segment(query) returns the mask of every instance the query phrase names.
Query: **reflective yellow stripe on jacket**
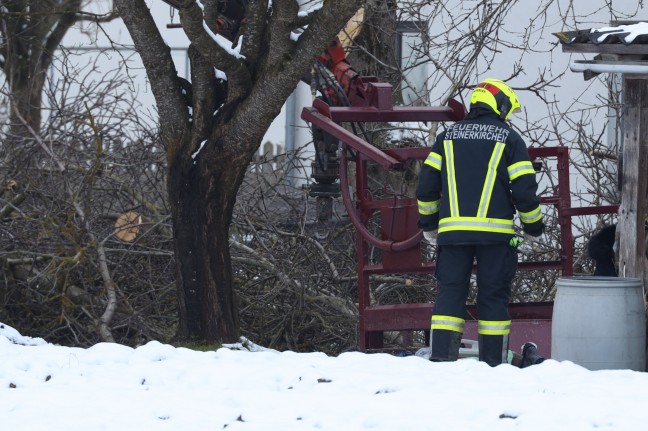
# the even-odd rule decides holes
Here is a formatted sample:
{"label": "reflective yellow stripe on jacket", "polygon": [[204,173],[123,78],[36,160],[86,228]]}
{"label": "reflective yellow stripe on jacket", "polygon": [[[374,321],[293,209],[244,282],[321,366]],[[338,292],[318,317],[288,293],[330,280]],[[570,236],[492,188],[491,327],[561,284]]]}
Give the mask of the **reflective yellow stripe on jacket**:
{"label": "reflective yellow stripe on jacket", "polygon": [[487,175],[483,185],[477,216],[460,216],[457,189],[454,167],[454,145],[452,140],[444,140],[444,148],[446,159],[446,166],[448,190],[448,198],[451,217],[442,218],[439,223],[439,233],[458,230],[491,232],[509,234],[515,234],[514,224],[513,220],[492,218],[487,217],[488,211],[497,174],[497,167],[500,162],[502,156],[505,148],[505,144],[497,141],[489,161]]}
{"label": "reflective yellow stripe on jacket", "polygon": [[441,169],[442,163],[442,159],[440,154],[434,152],[430,152],[426,159],[424,163],[440,171]]}
{"label": "reflective yellow stripe on jacket", "polygon": [[457,188],[455,173],[454,152],[454,145],[452,140],[444,140],[444,147],[445,157],[447,162],[446,169],[447,176],[448,198],[451,217],[459,217],[459,212]]}
{"label": "reflective yellow stripe on jacket", "polygon": [[534,223],[535,222],[541,219],[542,219],[542,214],[540,206],[537,207],[537,208],[529,212],[523,212],[519,211],[519,215],[522,222],[526,224]]}
{"label": "reflective yellow stripe on jacket", "polygon": [[492,194],[493,188],[497,174],[497,168],[505,148],[505,144],[501,142],[496,142],[496,144],[490,159],[489,162],[487,174],[481,196],[477,216],[481,218],[486,217]]}
{"label": "reflective yellow stripe on jacket", "polygon": [[[535,175],[535,171],[531,162],[529,161],[521,161],[507,167],[510,182],[524,175]],[[528,212],[518,211],[521,221],[526,224],[530,224],[538,221],[542,219],[542,214],[540,206]]]}
{"label": "reflective yellow stripe on jacket", "polygon": [[512,181],[521,176],[529,174],[531,175],[535,175],[535,171],[531,162],[529,161],[522,161],[511,165],[507,167],[508,174],[509,176],[509,180]]}
{"label": "reflective yellow stripe on jacket", "polygon": [[514,224],[513,220],[505,219],[486,218],[474,217],[449,217],[449,218],[440,219],[438,233],[444,232],[460,230],[492,232],[510,234],[515,234]]}
{"label": "reflective yellow stripe on jacket", "polygon": [[418,206],[418,210],[420,215],[431,215],[437,213],[439,210],[439,206],[440,200],[432,201],[428,202],[417,200]]}

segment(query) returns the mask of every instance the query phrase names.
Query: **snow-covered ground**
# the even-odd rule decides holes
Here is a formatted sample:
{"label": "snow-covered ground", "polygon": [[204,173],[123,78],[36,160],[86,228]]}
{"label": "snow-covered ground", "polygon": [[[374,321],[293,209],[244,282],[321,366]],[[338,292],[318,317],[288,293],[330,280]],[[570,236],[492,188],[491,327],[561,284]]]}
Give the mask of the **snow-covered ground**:
{"label": "snow-covered ground", "polygon": [[302,430],[464,430],[477,431],[522,430],[526,431],[643,430],[648,422],[648,374],[629,370],[590,371],[573,363],[551,360],[523,369],[508,365],[491,368],[483,363],[468,359],[452,363],[433,363],[415,356],[401,357],[384,354],[345,353],[333,358],[321,353],[278,352],[249,343],[226,346],[216,351],[200,352],[153,342],[134,349],[116,344],[100,343],[88,349],[62,347],[22,335],[13,328],[0,323],[0,430],[22,431],[169,430],[248,430],[277,431]]}

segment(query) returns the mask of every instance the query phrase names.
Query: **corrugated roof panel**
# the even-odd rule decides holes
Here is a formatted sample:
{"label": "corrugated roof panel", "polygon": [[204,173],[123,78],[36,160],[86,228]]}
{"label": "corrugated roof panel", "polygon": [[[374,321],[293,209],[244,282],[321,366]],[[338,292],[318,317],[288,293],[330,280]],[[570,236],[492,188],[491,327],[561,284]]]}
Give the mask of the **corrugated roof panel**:
{"label": "corrugated roof panel", "polygon": [[631,24],[610,27],[604,27],[596,29],[588,29],[554,33],[562,43],[567,44],[577,43],[608,44],[620,43],[625,45],[638,44],[648,44],[648,22],[639,22]]}

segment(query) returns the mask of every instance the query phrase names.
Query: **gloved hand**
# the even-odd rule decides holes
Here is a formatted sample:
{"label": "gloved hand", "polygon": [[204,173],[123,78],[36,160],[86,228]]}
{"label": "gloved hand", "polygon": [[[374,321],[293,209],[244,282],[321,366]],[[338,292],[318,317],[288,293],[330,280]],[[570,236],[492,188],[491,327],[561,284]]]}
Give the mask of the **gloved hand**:
{"label": "gloved hand", "polygon": [[437,230],[432,230],[434,231],[424,231],[423,233],[425,242],[426,241],[432,245],[436,244],[437,234]]}
{"label": "gloved hand", "polygon": [[525,232],[522,237],[514,237],[509,241],[509,245],[517,249],[523,253],[528,253],[532,252],[534,248],[534,244],[538,244],[541,236],[533,236]]}

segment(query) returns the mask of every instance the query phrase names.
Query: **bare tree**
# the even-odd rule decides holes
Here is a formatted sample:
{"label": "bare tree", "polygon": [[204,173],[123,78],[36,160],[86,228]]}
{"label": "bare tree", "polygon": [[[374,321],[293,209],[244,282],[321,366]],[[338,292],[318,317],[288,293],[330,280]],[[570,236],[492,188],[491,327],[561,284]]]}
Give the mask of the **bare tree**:
{"label": "bare tree", "polygon": [[0,320],[56,342],[77,345],[90,345],[100,340],[134,344],[150,339],[168,339],[175,329],[175,311],[169,210],[163,185],[165,178],[163,150],[160,141],[138,114],[141,109],[134,99],[127,96],[128,80],[119,68],[97,78],[91,62],[80,70],[66,64],[67,75],[49,83],[44,94],[46,118],[37,135],[32,129],[30,138],[45,156],[23,177],[12,176],[12,165],[0,162],[0,175],[3,179],[0,202]]}
{"label": "bare tree", "polygon": [[[204,339],[210,341],[234,341],[240,336],[238,308],[234,292],[230,250],[232,211],[246,170],[262,141],[263,135],[304,73],[309,70],[315,58],[332,39],[361,4],[360,0],[333,0],[301,17],[297,1],[252,0],[248,2],[244,25],[231,38],[233,43],[217,35],[215,16],[222,15],[224,2],[207,0],[201,3],[191,0],[177,1],[182,26],[191,43],[189,50],[192,96],[190,109],[183,95],[183,89],[170,54],[143,0],[117,0],[115,2],[141,56],[149,78],[160,116],[161,134],[167,153],[168,189],[173,224],[180,316],[179,337]],[[228,81],[220,81],[216,70],[223,71]]]}
{"label": "bare tree", "polygon": [[114,14],[99,16],[83,11],[83,0],[12,0],[0,2],[0,35],[2,39],[0,46],[0,63],[9,89],[8,93],[10,126],[9,139],[2,143],[6,157],[25,144],[24,139],[30,140],[40,133],[43,86],[55,52],[68,30],[77,22],[83,20],[92,20],[96,22],[104,22],[116,18]]}

